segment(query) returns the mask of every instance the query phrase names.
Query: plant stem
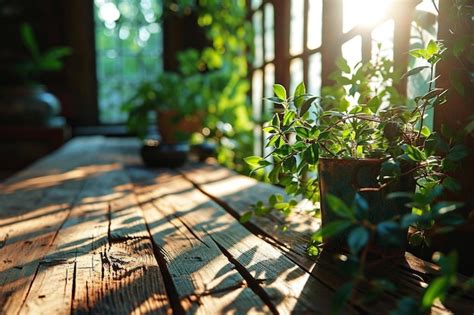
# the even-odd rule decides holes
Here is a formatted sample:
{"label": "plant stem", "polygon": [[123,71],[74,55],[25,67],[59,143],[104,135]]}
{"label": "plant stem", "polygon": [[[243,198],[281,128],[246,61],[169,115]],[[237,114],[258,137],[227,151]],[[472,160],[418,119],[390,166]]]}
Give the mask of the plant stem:
{"label": "plant stem", "polygon": [[[419,131],[416,140],[417,140],[420,138],[422,130],[424,123],[424,117],[426,110],[427,106],[429,103],[428,101],[424,101],[422,108],[421,114]],[[434,66],[435,65],[431,64],[430,69],[430,80],[429,84],[428,93],[432,91],[433,78],[434,72]]]}

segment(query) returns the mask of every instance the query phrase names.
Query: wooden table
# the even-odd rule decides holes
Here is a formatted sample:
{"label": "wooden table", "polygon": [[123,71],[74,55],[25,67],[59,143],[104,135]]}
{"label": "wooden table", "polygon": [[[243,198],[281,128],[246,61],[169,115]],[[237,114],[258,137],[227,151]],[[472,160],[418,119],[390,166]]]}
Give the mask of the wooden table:
{"label": "wooden table", "polygon": [[[67,145],[1,184],[0,193],[0,309],[2,314],[29,313],[34,314],[92,313],[133,314],[152,313],[174,314],[191,313],[213,314],[220,313],[294,313],[329,314],[333,292],[346,281],[330,257],[309,258],[305,253],[305,244],[311,232],[317,228],[318,222],[303,213],[297,213],[288,219],[274,215],[254,219],[243,225],[237,220],[252,203],[280,190],[214,165],[193,165],[177,170],[152,170],[142,166],[136,140],[90,137],[73,139]],[[407,254],[401,262],[391,264],[385,272],[397,281],[397,291],[383,296],[369,305],[359,304],[357,298],[364,295],[364,284],[356,290],[356,301],[343,310],[346,314],[365,312],[383,314],[394,308],[398,297],[406,294],[419,297],[427,280],[436,274],[437,267]],[[474,311],[472,298],[452,303],[435,303],[432,313],[456,312],[470,314]],[[285,233],[279,226],[286,221],[289,228]]]}

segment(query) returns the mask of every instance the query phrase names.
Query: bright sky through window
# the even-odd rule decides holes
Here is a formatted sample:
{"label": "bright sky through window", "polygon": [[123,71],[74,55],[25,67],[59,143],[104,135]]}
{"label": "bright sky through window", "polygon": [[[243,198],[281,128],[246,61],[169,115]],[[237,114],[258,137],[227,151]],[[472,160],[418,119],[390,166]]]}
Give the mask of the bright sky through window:
{"label": "bright sky through window", "polygon": [[392,0],[343,0],[343,32],[348,32],[354,27],[360,25],[367,27],[371,27],[375,25],[382,17],[388,13],[394,1]]}

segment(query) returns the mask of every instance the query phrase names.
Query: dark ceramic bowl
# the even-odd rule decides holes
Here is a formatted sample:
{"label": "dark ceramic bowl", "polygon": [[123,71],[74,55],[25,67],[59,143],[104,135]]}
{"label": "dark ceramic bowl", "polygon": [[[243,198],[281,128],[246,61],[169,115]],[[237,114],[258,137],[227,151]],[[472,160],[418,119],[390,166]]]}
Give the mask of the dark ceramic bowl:
{"label": "dark ceramic bowl", "polygon": [[181,143],[177,144],[158,144],[158,142],[150,141],[145,141],[141,149],[141,154],[143,161],[146,166],[153,167],[165,167],[174,168],[179,167],[185,164],[187,160],[189,151],[190,149],[188,144]]}

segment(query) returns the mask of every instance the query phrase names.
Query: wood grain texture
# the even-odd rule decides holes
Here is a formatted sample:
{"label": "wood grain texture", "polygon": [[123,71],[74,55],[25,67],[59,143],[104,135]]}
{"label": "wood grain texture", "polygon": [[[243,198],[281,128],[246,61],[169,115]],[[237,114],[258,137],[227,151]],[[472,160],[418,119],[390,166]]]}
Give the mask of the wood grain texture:
{"label": "wood grain texture", "polygon": [[[241,314],[249,312],[253,313],[270,312],[268,306],[249,288],[247,283],[208,235],[198,236],[191,230],[174,214],[173,206],[167,198],[163,196],[169,193],[179,193],[183,187],[175,186],[181,182],[175,180],[175,176],[168,173],[164,173],[157,176],[151,172],[135,168],[128,170],[136,185],[135,191],[144,212],[146,220],[155,243],[159,248],[168,267],[181,304],[184,311],[191,314],[219,314],[228,312]],[[195,213],[201,212],[198,204]]]}
{"label": "wood grain texture", "polygon": [[[287,256],[315,277],[330,287],[336,289],[347,281],[347,277],[341,272],[341,268],[331,254],[327,253],[314,259],[307,256],[304,245],[308,242],[311,233],[319,227],[319,220],[311,217],[303,211],[298,210],[288,218],[276,213],[262,217],[253,217],[247,225],[254,233],[259,234],[268,241],[283,250]],[[276,193],[285,195],[283,189],[262,183],[219,166],[202,164],[185,166],[181,171],[184,177],[190,180],[202,191],[224,207],[231,213],[238,218],[250,209],[251,205],[259,200],[266,201],[270,195]],[[439,267],[431,263],[422,260],[407,252],[404,259],[382,262],[380,272],[397,284],[397,292],[384,294],[379,298],[370,303],[361,303],[368,291],[368,285],[362,282],[358,285],[355,294],[355,304],[365,311],[379,313],[396,307],[397,300],[404,295],[420,298],[429,280],[433,279],[438,273]],[[437,314],[450,313],[452,309],[461,312],[465,312],[469,310],[473,301],[465,300],[458,300],[444,305],[438,301],[433,305],[432,312]],[[288,230],[284,232],[276,227],[283,224],[289,225]]]}
{"label": "wood grain texture", "polygon": [[[175,215],[190,230],[198,237],[202,239],[208,236],[223,250],[227,252],[233,259],[235,263],[244,268],[263,289],[276,310],[283,313],[296,312],[310,312],[324,314],[330,312],[330,302],[333,292],[294,263],[268,243],[255,236],[217,204],[195,188],[191,183],[180,176],[168,175],[165,184],[159,185],[153,191],[153,198],[167,203],[159,208],[164,211],[168,211],[167,215]],[[350,307],[346,312],[351,313]],[[160,177],[155,180],[160,181]]]}
{"label": "wood grain texture", "polygon": [[[305,240],[320,224],[302,211],[288,218],[276,214],[263,218],[254,218],[243,226],[237,220],[251,204],[281,190],[217,166],[195,165],[176,171],[147,169],[142,166],[137,151],[139,143],[135,140],[95,137],[75,139],[58,151],[0,184],[0,314],[92,313],[137,314],[300,313],[325,314],[330,313],[333,292],[346,281],[332,255],[326,251],[316,261],[305,255]],[[379,271],[390,276],[397,283],[398,291],[384,295],[373,304],[363,305],[356,300],[365,296],[367,288],[363,282],[357,287],[355,305],[346,307],[342,313],[385,313],[392,308],[401,295],[420,296],[428,280],[437,275],[438,267],[407,254],[404,260],[390,263],[390,268],[379,267]],[[457,301],[439,302],[430,310],[434,314],[448,314],[451,310],[461,314],[472,312],[473,298],[464,296]],[[283,232],[278,225],[289,224],[289,232]]]}
{"label": "wood grain texture", "polygon": [[[59,150],[56,154],[41,160],[29,168],[3,183],[1,187],[0,202],[0,234],[4,240],[0,248],[0,309],[0,313],[17,313],[24,302],[33,280],[39,271],[39,267],[55,238],[58,230],[67,218],[84,184],[82,168],[87,168],[95,158],[95,145],[100,145],[102,138],[93,138],[89,139],[78,139],[70,143],[70,151],[66,148]],[[90,147],[83,147],[87,143]]]}

